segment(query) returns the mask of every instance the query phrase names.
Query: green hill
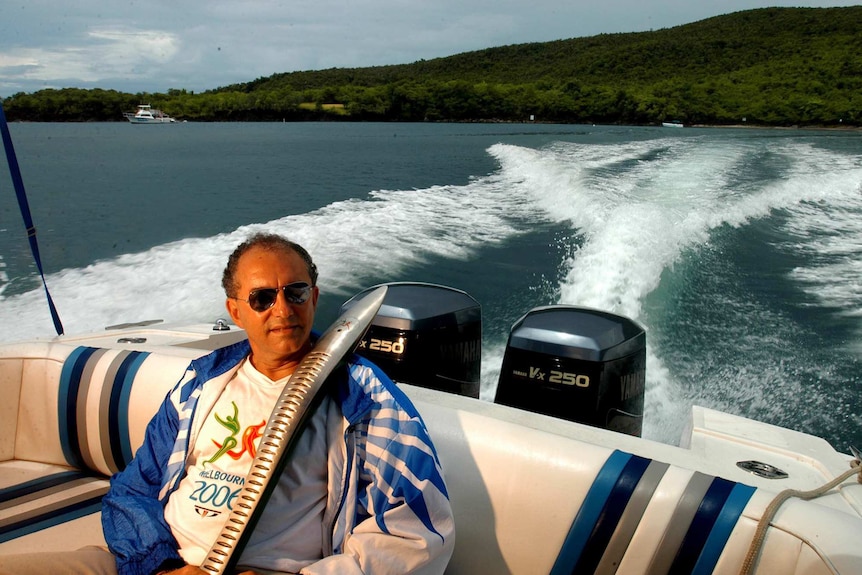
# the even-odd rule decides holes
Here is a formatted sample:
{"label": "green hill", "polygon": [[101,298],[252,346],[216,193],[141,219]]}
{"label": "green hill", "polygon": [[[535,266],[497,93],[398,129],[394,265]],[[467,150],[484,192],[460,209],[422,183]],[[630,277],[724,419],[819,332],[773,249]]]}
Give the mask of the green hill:
{"label": "green hill", "polygon": [[[199,94],[175,90],[151,101],[170,113],[190,119],[296,119],[329,118],[368,120],[521,121],[533,116],[539,121],[649,123],[676,118],[687,123],[790,125],[862,125],[862,6],[846,8],[771,8],[740,12],[663,30],[505,46],[401,65],[284,73]],[[41,92],[31,96],[17,95],[4,105],[10,118],[16,108],[25,116],[24,98],[40,96]]]}
{"label": "green hill", "polygon": [[[314,88],[352,83],[371,87],[406,80],[416,81],[429,77],[439,81],[459,80],[508,84],[546,80],[557,82],[570,80],[596,84],[618,82],[626,84],[649,85],[666,78],[700,82],[742,73],[785,72],[793,76],[818,62],[829,66],[818,71],[834,77],[847,72],[836,68],[853,61],[862,65],[862,10],[862,6],[850,8],[812,9],[760,9],[711,18],[691,24],[651,32],[603,35],[559,41],[505,46],[403,65],[276,74],[241,86],[251,89],[268,89],[290,86],[297,89]],[[857,77],[862,69],[855,69]]]}

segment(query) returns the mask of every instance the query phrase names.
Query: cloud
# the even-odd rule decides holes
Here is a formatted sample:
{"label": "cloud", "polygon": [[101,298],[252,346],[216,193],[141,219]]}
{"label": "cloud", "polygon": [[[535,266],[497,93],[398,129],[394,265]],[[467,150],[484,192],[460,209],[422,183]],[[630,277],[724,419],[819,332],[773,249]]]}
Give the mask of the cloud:
{"label": "cloud", "polygon": [[170,60],[179,52],[180,44],[178,36],[171,32],[155,30],[113,29],[95,29],[88,32],[89,37],[99,40],[106,40],[104,50],[114,56],[122,56],[130,58],[142,58],[154,62],[166,62]]}
{"label": "cloud", "polygon": [[82,51],[92,74],[101,78],[111,78],[135,76],[153,79],[157,78],[162,65],[170,63],[180,51],[180,41],[177,35],[170,32],[155,30],[124,29],[95,29],[88,32],[88,36],[97,42]]}
{"label": "cloud", "polygon": [[126,27],[95,27],[88,30],[80,37],[67,41],[66,45],[58,45],[42,48],[15,47],[0,53],[0,77],[4,77],[3,86],[25,85],[40,82],[47,86],[88,84],[108,80],[128,78],[155,80],[158,76],[159,66],[171,62],[181,50],[181,42],[177,33],[161,30],[142,30]]}
{"label": "cloud", "polygon": [[42,81],[67,77],[78,78],[84,81],[93,81],[99,79],[100,75],[91,70],[89,59],[84,50],[77,48],[55,49],[35,49],[19,49],[0,56],[0,74],[8,79],[15,78],[23,80],[38,80]]}

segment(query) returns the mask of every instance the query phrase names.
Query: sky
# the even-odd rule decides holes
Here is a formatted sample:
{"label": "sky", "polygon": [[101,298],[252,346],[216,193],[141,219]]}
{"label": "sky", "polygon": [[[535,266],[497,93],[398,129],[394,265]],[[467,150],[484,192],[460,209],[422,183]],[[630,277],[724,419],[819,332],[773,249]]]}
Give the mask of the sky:
{"label": "sky", "polygon": [[199,92],[285,72],[409,63],[498,46],[592,36],[604,33],[637,32],[668,28],[736,11],[776,6],[832,7],[857,5],[861,1],[787,2],[776,0],[604,0],[600,2],[581,0],[223,0],[1,0],[0,5],[0,97],[47,88],[101,88],[133,93],[163,93],[172,88]]}

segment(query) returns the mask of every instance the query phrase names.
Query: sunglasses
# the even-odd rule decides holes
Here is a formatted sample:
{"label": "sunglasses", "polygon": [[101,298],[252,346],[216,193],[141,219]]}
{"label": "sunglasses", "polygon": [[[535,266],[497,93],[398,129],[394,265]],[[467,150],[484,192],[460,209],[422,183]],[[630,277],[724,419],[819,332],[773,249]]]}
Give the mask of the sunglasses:
{"label": "sunglasses", "polygon": [[250,291],[248,299],[233,298],[248,303],[252,310],[258,312],[262,312],[274,306],[279,291],[283,292],[285,299],[288,304],[304,304],[309,298],[312,291],[312,286],[305,282],[296,282],[277,288],[260,288]]}

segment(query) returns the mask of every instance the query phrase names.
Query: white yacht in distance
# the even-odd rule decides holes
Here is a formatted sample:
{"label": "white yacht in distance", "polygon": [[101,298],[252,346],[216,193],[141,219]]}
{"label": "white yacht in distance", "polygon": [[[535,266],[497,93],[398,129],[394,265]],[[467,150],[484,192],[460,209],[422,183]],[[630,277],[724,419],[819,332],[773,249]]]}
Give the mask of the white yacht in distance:
{"label": "white yacht in distance", "polygon": [[134,113],[124,113],[124,116],[133,124],[152,124],[173,123],[177,121],[175,119],[165,114],[161,111],[153,108],[148,104],[138,105],[138,110]]}

